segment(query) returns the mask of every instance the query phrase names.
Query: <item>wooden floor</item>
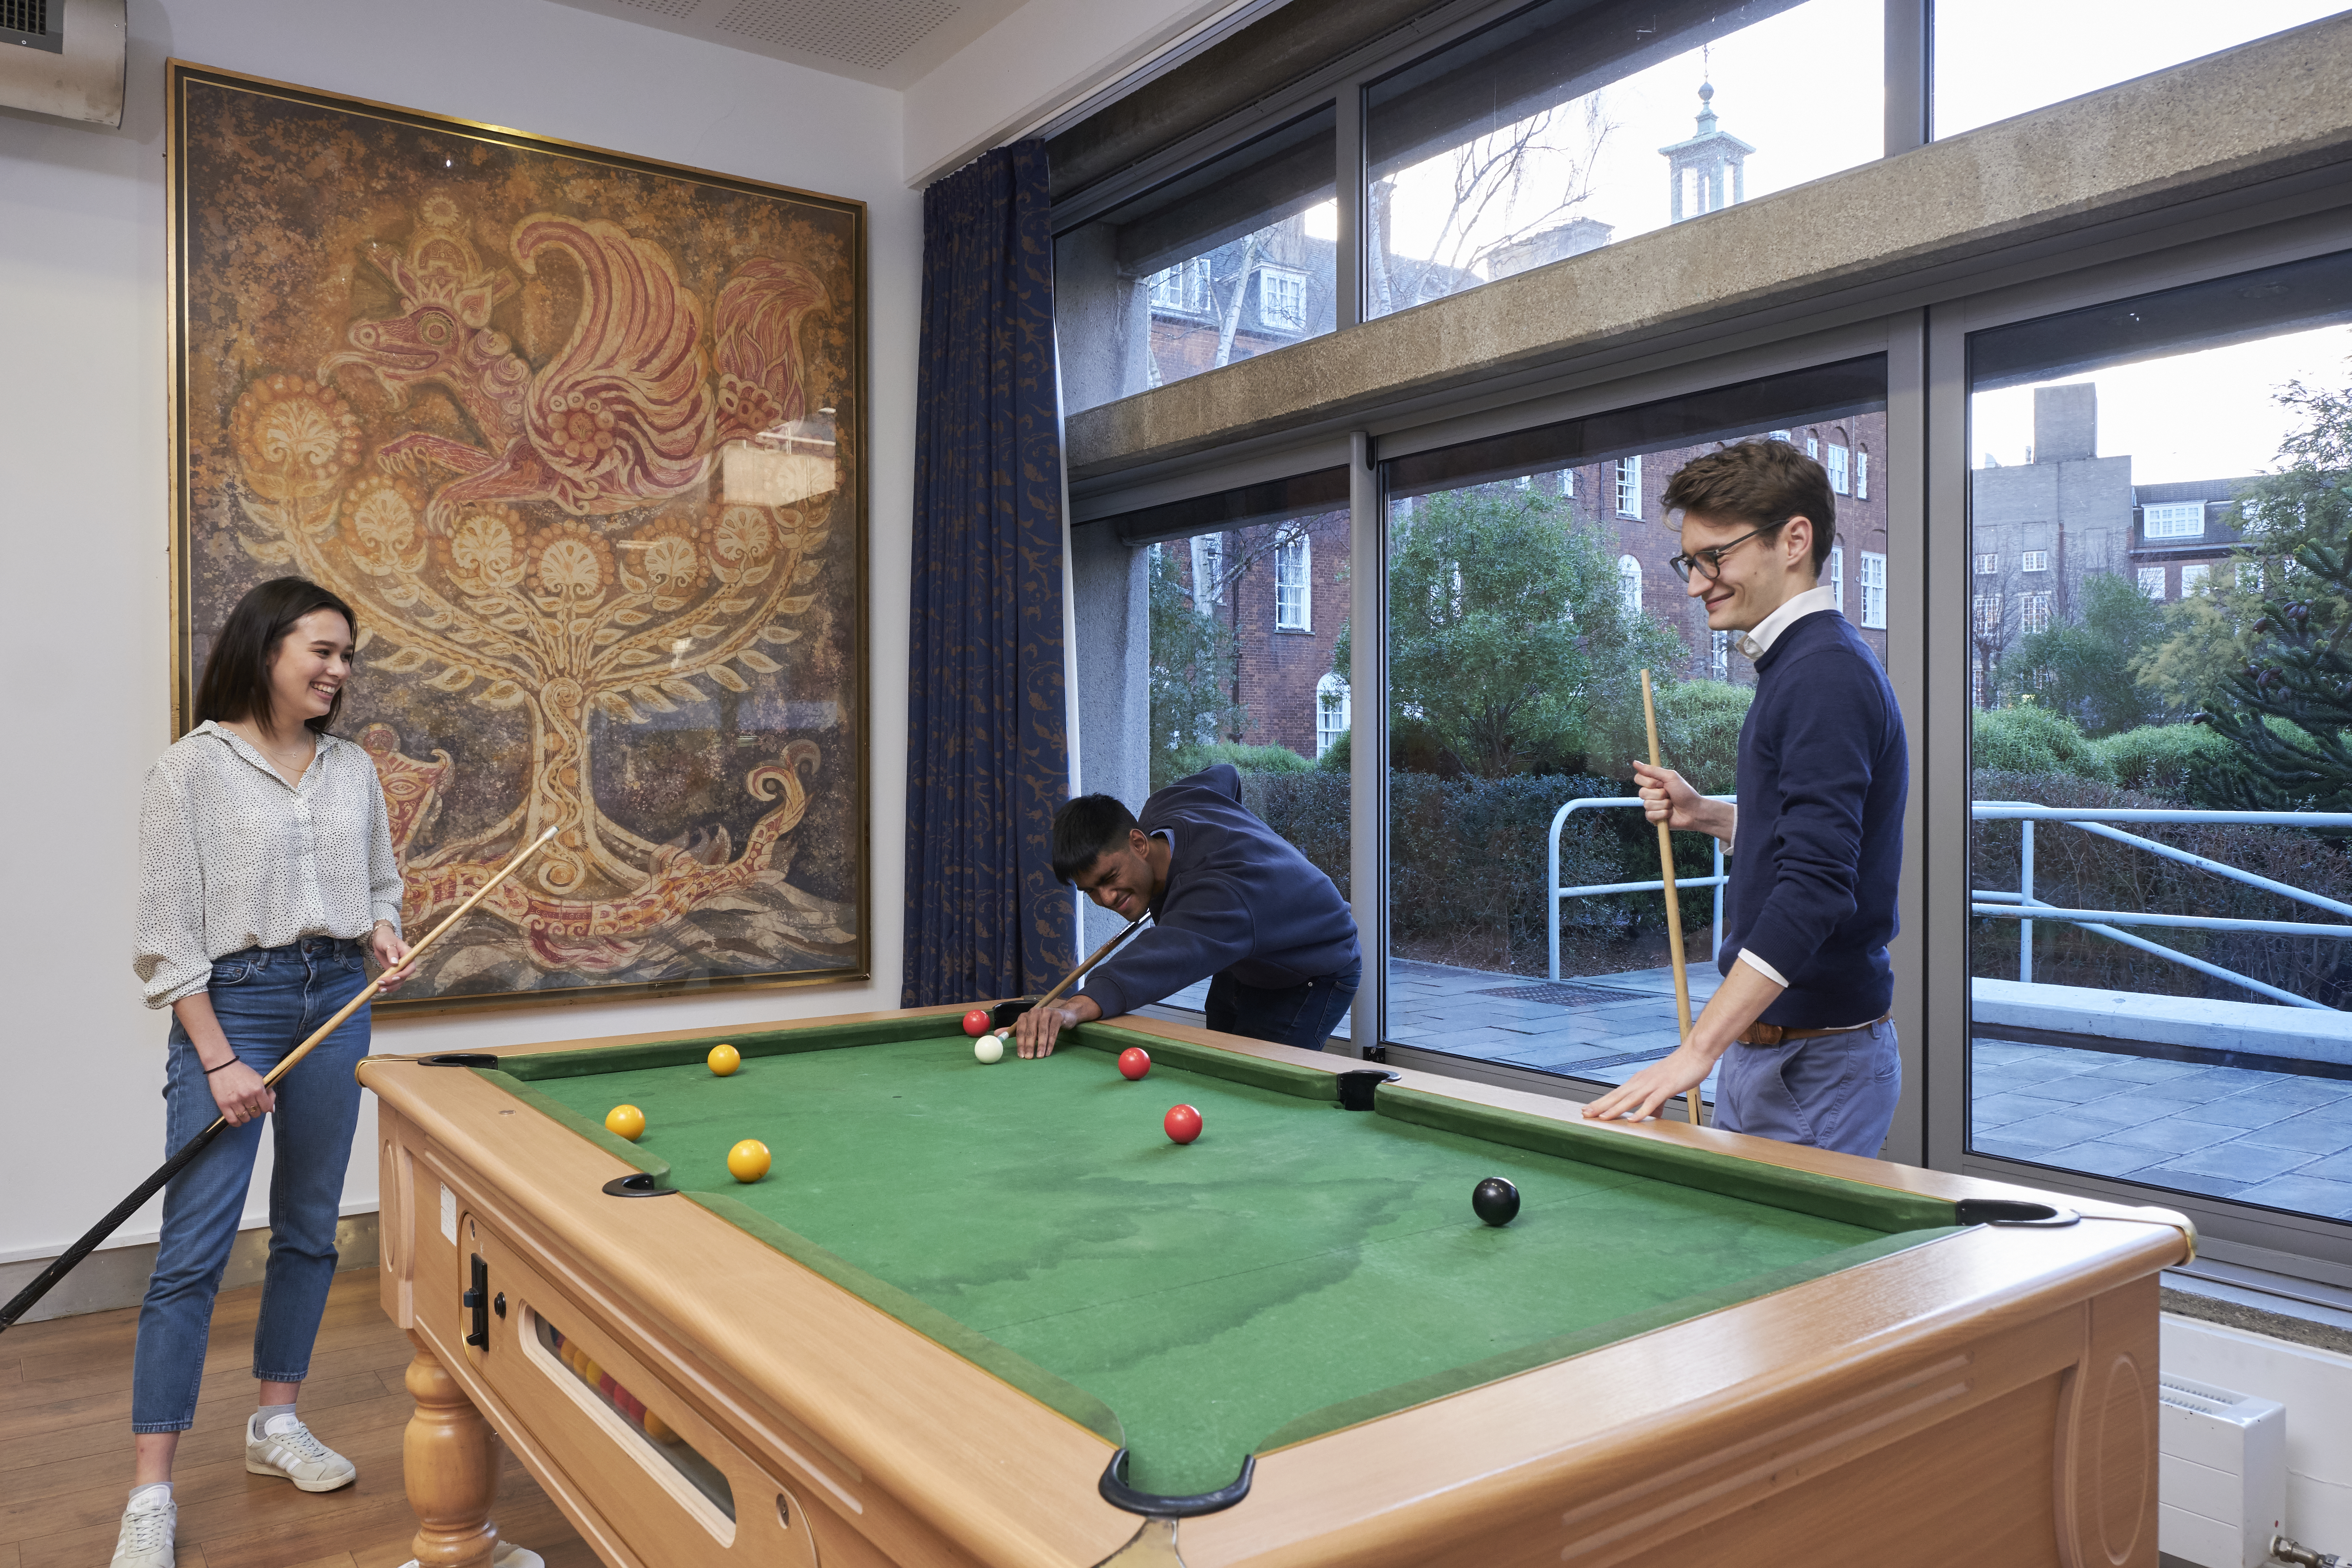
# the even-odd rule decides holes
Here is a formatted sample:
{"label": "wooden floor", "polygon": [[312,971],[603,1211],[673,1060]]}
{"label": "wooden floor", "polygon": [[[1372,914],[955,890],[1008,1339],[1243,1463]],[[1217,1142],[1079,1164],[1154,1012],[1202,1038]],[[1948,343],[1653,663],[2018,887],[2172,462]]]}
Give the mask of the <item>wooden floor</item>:
{"label": "wooden floor", "polygon": [[[402,1382],[411,1347],[381,1310],[373,1269],[340,1274],[331,1292],[300,1411],[319,1436],[358,1466],[357,1482],[334,1493],[304,1494],[284,1480],[244,1472],[241,1426],[254,1406],[250,1349],[261,1287],[223,1293],[216,1306],[195,1426],[181,1441],[175,1471],[179,1568],[397,1568],[410,1560],[415,1521],[403,1490],[400,1445],[412,1404]],[[0,1568],[103,1568],[111,1555],[131,1479],[130,1387],[137,1310],[129,1309],[15,1327],[0,1336]],[[542,1553],[551,1568],[593,1568],[597,1561],[521,1466],[506,1458],[496,1517],[504,1537]]]}

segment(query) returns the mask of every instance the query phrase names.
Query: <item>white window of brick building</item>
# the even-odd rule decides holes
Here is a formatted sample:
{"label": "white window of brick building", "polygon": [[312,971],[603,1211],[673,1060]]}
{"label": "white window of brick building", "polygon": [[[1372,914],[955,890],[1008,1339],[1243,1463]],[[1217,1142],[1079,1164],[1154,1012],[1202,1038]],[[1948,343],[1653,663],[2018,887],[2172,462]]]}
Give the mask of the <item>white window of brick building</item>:
{"label": "white window of brick building", "polygon": [[1850,493],[1849,463],[1851,453],[1847,447],[1832,442],[1827,448],[1827,471],[1831,488],[1833,493],[1843,495]]}
{"label": "white window of brick building", "polygon": [[1206,313],[1212,309],[1211,258],[1203,256],[1183,261],[1152,275],[1149,280],[1150,300],[1153,306],[1195,313]]}
{"label": "white window of brick building", "polygon": [[2021,571],[2027,573],[2039,573],[2050,571],[2050,552],[2046,551],[2028,551],[2021,553]]}
{"label": "white window of brick building", "polygon": [[2184,599],[2200,589],[2208,586],[2211,569],[2210,563],[2189,563],[2180,568],[2181,595]]}
{"label": "white window of brick building", "polygon": [[1196,609],[1204,609],[1208,605],[1223,603],[1224,549],[1223,534],[1204,534],[1191,539],[1193,602]]}
{"label": "white window of brick building", "polygon": [[2201,538],[2205,531],[2204,515],[2206,502],[2200,500],[2176,503],[2150,504],[2144,507],[2144,534],[2147,539]]}
{"label": "white window of brick building", "polygon": [[1866,500],[1869,496],[1870,468],[1870,456],[1866,448],[1856,448],[1855,458],[1854,492],[1856,499]]}
{"label": "white window of brick building", "polygon": [[2137,572],[2137,581],[2141,593],[2149,599],[2160,601],[2166,597],[2166,570],[2160,566],[2138,568]]}
{"label": "white window of brick building", "polygon": [[1997,575],[2000,570],[2000,559],[1997,552],[1979,552],[1975,555],[1975,574],[1979,576]]}
{"label": "white window of brick building", "polygon": [[1305,273],[1286,268],[1265,267],[1259,271],[1259,315],[1262,323],[1272,330],[1303,331],[1306,324],[1306,299],[1307,280]]}
{"label": "white window of brick building", "polygon": [[1860,553],[1862,626],[1866,628],[1884,629],[1887,626],[1886,603],[1885,554],[1865,551]]}
{"label": "white window of brick building", "polygon": [[2029,635],[2046,631],[2050,625],[2052,595],[2047,592],[2033,592],[2020,595],[2021,631]]}
{"label": "white window of brick building", "polygon": [[1629,554],[1620,556],[1617,566],[1622,609],[1627,617],[1638,617],[1643,612],[1643,573],[1639,560]]}
{"label": "white window of brick building", "polygon": [[1833,605],[1843,615],[1845,604],[1843,593],[1844,563],[1843,545],[1833,545],[1830,554],[1828,585],[1832,589]]}
{"label": "white window of brick building", "polygon": [[1351,726],[1349,685],[1335,672],[1328,672],[1318,680],[1316,689],[1316,757],[1321,758]]}
{"label": "white window of brick building", "polygon": [[1621,459],[1618,463],[1616,490],[1616,510],[1620,515],[1635,518],[1642,517],[1642,458],[1638,455]]}
{"label": "white window of brick building", "polygon": [[1311,542],[1304,534],[1278,545],[1276,561],[1277,630],[1311,631]]}
{"label": "white window of brick building", "polygon": [[1709,673],[1712,679],[1724,681],[1729,679],[1730,632],[1714,629],[1709,635]]}

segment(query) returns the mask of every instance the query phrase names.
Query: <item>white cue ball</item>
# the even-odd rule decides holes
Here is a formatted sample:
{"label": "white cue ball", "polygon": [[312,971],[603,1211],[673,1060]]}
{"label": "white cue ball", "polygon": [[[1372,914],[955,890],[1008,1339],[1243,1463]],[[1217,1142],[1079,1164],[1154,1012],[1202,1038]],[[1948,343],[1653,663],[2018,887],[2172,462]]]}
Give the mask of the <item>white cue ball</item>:
{"label": "white cue ball", "polygon": [[973,1052],[978,1061],[983,1064],[994,1064],[1002,1059],[1004,1049],[1003,1041],[993,1034],[980,1037],[974,1044]]}

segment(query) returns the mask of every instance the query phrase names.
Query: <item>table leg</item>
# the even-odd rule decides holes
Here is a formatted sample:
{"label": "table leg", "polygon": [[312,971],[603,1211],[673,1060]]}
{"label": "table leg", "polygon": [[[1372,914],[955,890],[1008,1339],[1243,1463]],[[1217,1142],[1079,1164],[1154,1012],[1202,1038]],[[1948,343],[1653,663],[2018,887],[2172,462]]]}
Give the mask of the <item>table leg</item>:
{"label": "table leg", "polygon": [[404,1436],[405,1491],[420,1524],[414,1540],[415,1568],[489,1568],[498,1544],[497,1527],[488,1518],[499,1479],[499,1449],[488,1425],[459,1385],[421,1338],[410,1332],[415,1354],[405,1374],[405,1385],[416,1403]]}

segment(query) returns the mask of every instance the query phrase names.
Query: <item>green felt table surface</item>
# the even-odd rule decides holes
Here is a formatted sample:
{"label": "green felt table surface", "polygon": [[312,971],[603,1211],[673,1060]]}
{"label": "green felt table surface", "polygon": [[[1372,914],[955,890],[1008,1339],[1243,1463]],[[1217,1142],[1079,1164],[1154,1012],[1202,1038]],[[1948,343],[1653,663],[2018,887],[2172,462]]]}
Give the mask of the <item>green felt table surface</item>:
{"label": "green felt table surface", "polygon": [[[745,1052],[740,1071],[720,1079],[700,1064],[709,1042],[508,1058],[493,1079],[740,1226],[1129,1449],[1130,1484],[1170,1495],[1210,1490],[1233,1480],[1244,1457],[1948,1235],[1949,1205],[1384,1088],[1374,1112],[1340,1110],[1326,1076],[1095,1025],[1049,1058],[979,1065],[968,1038],[920,1021],[730,1038]],[[1490,1228],[1471,1213],[1472,1187],[1489,1174],[1511,1180],[1524,1201],[1513,1224]],[[724,1156],[743,1137],[767,1143],[773,1169],[754,1184],[732,1181]],[[624,1102],[644,1110],[648,1127],[635,1146],[602,1131],[604,1113]],[[1201,1110],[1205,1131],[1188,1147],[1167,1139],[1160,1120],[1179,1101]],[[1155,1067],[1139,1082],[1119,1076],[1112,1052],[1133,1043],[1153,1051]]]}

